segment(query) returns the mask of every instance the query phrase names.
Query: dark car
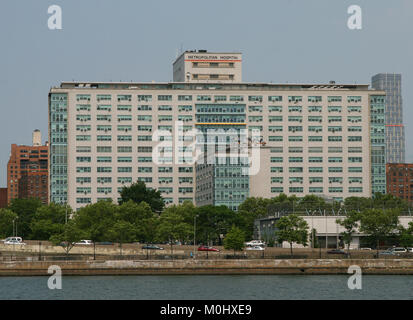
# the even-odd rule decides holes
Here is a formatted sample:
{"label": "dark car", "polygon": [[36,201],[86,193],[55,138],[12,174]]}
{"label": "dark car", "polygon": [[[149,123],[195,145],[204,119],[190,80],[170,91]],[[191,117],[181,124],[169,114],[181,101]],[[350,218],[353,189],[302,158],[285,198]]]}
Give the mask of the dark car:
{"label": "dark car", "polygon": [[155,250],[163,250],[165,249],[156,245],[146,245],[142,247],[142,249]]}
{"label": "dark car", "polygon": [[327,251],[328,254],[338,254],[347,255],[347,252],[344,251],[340,249],[335,249]]}
{"label": "dark car", "polygon": [[201,251],[208,251],[219,252],[219,249],[213,247],[207,246],[201,246],[196,250]]}

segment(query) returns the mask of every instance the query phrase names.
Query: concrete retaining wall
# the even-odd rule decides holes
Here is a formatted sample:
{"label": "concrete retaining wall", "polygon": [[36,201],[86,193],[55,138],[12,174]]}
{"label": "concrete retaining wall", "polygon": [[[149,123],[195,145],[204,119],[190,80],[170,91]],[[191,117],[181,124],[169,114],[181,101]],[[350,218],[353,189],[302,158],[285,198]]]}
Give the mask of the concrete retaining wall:
{"label": "concrete retaining wall", "polygon": [[103,261],[89,261],[75,262],[71,261],[61,262],[49,262],[45,261],[35,262],[6,262],[0,263],[0,276],[16,276],[49,275],[47,271],[50,265],[61,266],[63,275],[148,275],[175,274],[347,274],[348,266],[357,265],[361,267],[363,274],[413,274],[413,259],[332,259],[278,260],[263,259],[245,260],[187,260],[163,261],[150,261],[146,260],[132,261],[113,260]]}

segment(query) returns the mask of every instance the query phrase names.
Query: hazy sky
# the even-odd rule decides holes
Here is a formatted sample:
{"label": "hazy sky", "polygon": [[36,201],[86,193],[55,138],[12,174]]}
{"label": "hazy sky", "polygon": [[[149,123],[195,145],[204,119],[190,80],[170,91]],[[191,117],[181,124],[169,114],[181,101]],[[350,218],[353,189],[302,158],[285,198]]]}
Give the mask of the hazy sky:
{"label": "hazy sky", "polygon": [[[326,82],[330,80],[347,83],[370,83],[371,76],[380,72],[402,72],[404,108],[404,122],[406,129],[407,161],[413,162],[413,147],[409,147],[413,132],[413,60],[413,0],[353,0],[349,1],[311,0],[207,0],[154,0],[65,0],[0,0],[0,186],[7,186],[7,165],[11,143],[30,144],[32,131],[37,128],[42,131],[43,141],[47,139],[47,100],[49,88],[67,80],[100,81],[170,81],[172,77],[172,64],[178,49],[207,49],[211,51],[241,51],[243,55],[243,80],[250,82]],[[49,30],[47,25],[49,5],[60,5],[63,12],[63,30]],[[362,8],[362,30],[347,29],[347,8],[354,3]]]}

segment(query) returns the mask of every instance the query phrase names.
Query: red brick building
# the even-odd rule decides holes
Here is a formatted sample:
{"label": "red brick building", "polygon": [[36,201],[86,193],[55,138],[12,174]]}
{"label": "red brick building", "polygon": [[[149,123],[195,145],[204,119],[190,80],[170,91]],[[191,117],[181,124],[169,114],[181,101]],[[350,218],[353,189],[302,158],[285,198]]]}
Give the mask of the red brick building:
{"label": "red brick building", "polygon": [[393,163],[389,164],[386,164],[386,169],[387,193],[396,196],[412,203],[413,203],[413,163],[409,164],[402,164]]}
{"label": "red brick building", "polygon": [[48,204],[48,158],[49,148],[47,144],[42,147],[41,142],[40,131],[35,130],[33,134],[33,146],[27,146],[23,145],[19,146],[15,144],[11,144],[11,153],[7,168],[8,178],[7,185],[8,183],[8,204],[12,199],[19,198],[39,198],[44,204]]}
{"label": "red brick building", "polygon": [[4,208],[7,207],[8,203],[7,194],[7,188],[0,188],[0,208]]}

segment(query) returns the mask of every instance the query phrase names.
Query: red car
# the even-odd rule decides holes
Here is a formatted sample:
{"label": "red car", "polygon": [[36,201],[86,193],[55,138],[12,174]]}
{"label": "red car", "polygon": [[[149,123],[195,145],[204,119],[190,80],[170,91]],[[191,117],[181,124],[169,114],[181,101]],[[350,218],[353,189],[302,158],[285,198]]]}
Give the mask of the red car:
{"label": "red car", "polygon": [[198,251],[208,251],[219,252],[219,249],[207,246],[200,246],[199,248],[198,246]]}

